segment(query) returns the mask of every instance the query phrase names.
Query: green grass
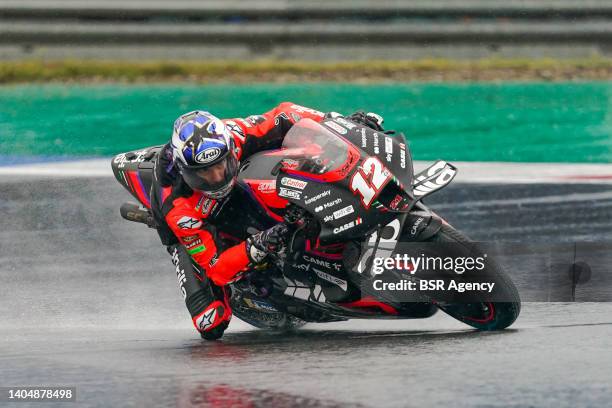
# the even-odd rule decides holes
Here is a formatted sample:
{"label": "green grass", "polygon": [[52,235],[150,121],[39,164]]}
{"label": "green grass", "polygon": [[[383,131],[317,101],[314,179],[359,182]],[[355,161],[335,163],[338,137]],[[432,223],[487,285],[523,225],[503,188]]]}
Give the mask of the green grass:
{"label": "green grass", "polygon": [[486,81],[509,80],[601,80],[612,79],[612,59],[593,58],[568,60],[542,59],[488,59],[469,61],[438,59],[428,59],[409,61],[341,62],[334,63],[275,61],[260,61],[252,62],[234,61],[212,62],[139,62],[81,61],[77,60],[0,62],[0,83],[92,81],[130,82],[157,81],[234,82],[287,82],[320,81],[360,82],[393,80],[408,81],[454,81],[473,80]]}

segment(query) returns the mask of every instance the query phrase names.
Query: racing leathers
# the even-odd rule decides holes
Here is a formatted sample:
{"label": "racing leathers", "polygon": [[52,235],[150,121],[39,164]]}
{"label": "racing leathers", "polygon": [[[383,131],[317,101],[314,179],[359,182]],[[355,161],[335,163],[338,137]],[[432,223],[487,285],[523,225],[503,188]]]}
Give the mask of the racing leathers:
{"label": "racing leathers", "polygon": [[[228,212],[239,212],[240,208],[224,203],[229,199],[213,200],[186,185],[173,163],[171,148],[169,143],[160,152],[156,161],[155,178],[152,189],[151,204],[161,240],[167,246],[175,266],[180,288],[194,325],[204,338],[211,339],[220,337],[229,323],[232,313],[229,303],[229,292],[227,284],[239,279],[244,272],[261,260],[261,252],[258,252],[257,240],[229,237],[216,227],[214,219]],[[222,120],[231,133],[236,146],[238,158],[242,160],[259,151],[279,148],[287,132],[300,119],[309,118],[319,122],[324,119],[324,113],[288,102],[284,102],[263,115],[254,115],[249,117]]]}

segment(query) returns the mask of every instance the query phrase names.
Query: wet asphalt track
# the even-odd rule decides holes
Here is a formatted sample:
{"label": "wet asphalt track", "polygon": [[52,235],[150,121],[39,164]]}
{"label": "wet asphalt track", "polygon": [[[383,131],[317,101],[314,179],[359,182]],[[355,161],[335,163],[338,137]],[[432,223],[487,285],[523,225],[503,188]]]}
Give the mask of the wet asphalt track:
{"label": "wet asphalt track", "polygon": [[[1,185],[0,260],[2,281],[0,297],[0,386],[76,385],[78,406],[386,406],[609,406],[612,399],[612,320],[610,303],[528,303],[513,329],[495,333],[477,333],[441,314],[423,321],[357,321],[311,326],[292,335],[260,332],[236,320],[222,342],[202,343],[193,330],[179,295],[171,262],[152,230],[120,220],[117,208],[128,196],[111,177],[84,179],[12,180]],[[612,242],[612,187],[608,185],[490,185],[454,184],[427,202],[472,238],[483,241],[515,241],[526,243],[573,245],[575,241]],[[582,254],[593,262],[593,274],[602,277],[597,289],[576,294],[578,298],[607,300],[610,251]],[[32,406],[56,406],[51,402]],[[517,276],[523,286],[529,282]]]}

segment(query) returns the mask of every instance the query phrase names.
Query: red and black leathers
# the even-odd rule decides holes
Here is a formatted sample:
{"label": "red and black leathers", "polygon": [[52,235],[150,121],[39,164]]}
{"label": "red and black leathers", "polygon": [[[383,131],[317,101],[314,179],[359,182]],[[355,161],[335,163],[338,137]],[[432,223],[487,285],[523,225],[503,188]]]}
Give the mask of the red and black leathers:
{"label": "red and black leathers", "polygon": [[[242,210],[240,191],[233,192],[230,196],[219,201],[205,197],[202,193],[189,188],[173,166],[171,148],[167,144],[158,156],[151,198],[152,210],[160,226],[158,230],[163,243],[168,246],[173,257],[180,286],[195,327],[205,336],[214,329],[222,331],[231,317],[226,285],[239,278],[249,266],[250,260],[247,252],[245,240],[251,233],[246,232],[249,225],[242,225],[242,230],[228,234],[222,226],[228,223],[217,223],[218,218],[239,220]],[[259,151],[279,148],[286,134],[295,122],[304,117],[319,121],[325,117],[321,112],[285,101],[264,115],[255,115],[244,118],[222,120],[232,134],[236,145],[238,158],[242,160]],[[240,185],[233,189],[240,190]]]}

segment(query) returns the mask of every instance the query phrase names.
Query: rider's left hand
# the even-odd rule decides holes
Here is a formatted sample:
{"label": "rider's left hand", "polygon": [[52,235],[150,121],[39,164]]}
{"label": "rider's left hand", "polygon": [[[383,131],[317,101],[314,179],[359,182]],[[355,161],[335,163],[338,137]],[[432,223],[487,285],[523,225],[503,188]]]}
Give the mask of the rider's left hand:
{"label": "rider's left hand", "polygon": [[384,131],[382,125],[385,119],[381,115],[371,112],[366,113],[362,111],[358,111],[347,117],[351,121],[362,124],[374,130],[379,131]]}

